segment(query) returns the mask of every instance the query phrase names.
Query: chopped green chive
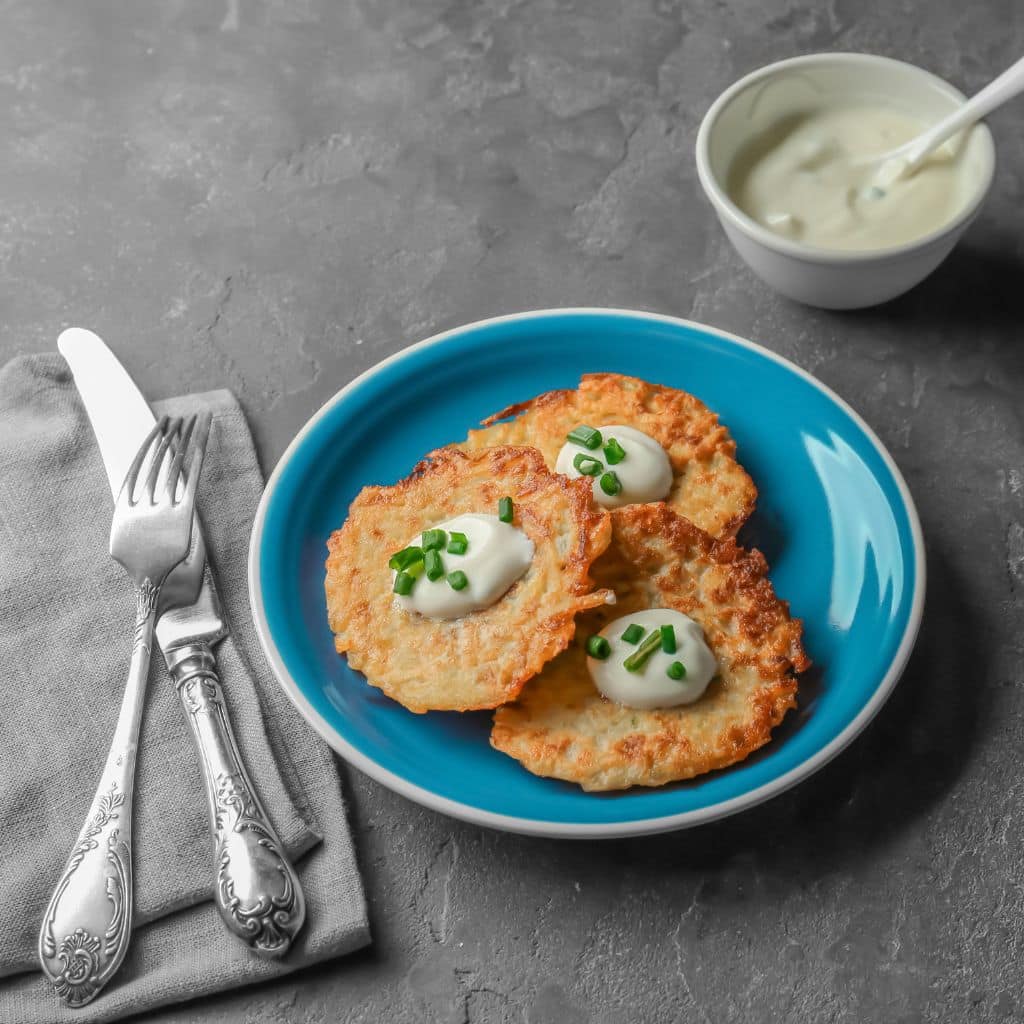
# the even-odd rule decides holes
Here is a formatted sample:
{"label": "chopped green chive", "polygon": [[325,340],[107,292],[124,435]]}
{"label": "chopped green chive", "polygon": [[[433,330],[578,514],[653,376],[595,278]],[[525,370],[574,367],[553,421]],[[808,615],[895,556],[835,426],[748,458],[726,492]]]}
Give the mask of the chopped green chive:
{"label": "chopped green chive", "polygon": [[403,596],[408,596],[411,592],[415,584],[415,578],[411,575],[403,571],[399,571],[395,578],[393,588],[394,593]]}
{"label": "chopped green chive", "polygon": [[604,660],[611,654],[611,646],[607,639],[599,635],[593,635],[587,640],[586,647],[587,653],[592,657],[599,660]]}
{"label": "chopped green chive", "polygon": [[468,539],[465,533],[453,531],[450,535],[447,551],[451,554],[464,555],[468,549]]}
{"label": "chopped green chive", "polygon": [[578,453],[573,460],[573,465],[582,475],[589,476],[596,476],[600,474],[604,468],[603,464],[597,459],[584,453]]}
{"label": "chopped green chive", "polygon": [[447,538],[446,532],[442,529],[432,529],[422,532],[422,546],[424,551],[437,550],[443,550],[445,546]]}
{"label": "chopped green chive", "polygon": [[680,681],[686,678],[686,670],[684,665],[680,661],[675,661],[670,664],[666,670],[668,677],[674,680]]}
{"label": "chopped green chive", "polygon": [[419,578],[424,573],[425,564],[422,559],[406,566],[406,567],[403,571],[415,579]]}
{"label": "chopped green chive", "polygon": [[677,648],[674,627],[671,625],[662,625],[660,628],[661,646],[662,650],[668,654],[676,653]]}
{"label": "chopped green chive", "polygon": [[614,471],[608,471],[601,476],[599,483],[601,488],[604,493],[610,496],[618,495],[622,489],[621,483],[617,475]]}
{"label": "chopped green chive", "polygon": [[633,645],[637,644],[643,636],[645,632],[644,628],[638,624],[635,623],[628,626],[621,636],[622,640]]}
{"label": "chopped green chive", "polygon": [[604,446],[603,450],[607,461],[609,465],[617,465],[625,459],[626,453],[619,443],[615,438],[610,438]]}
{"label": "chopped green chive", "polygon": [[447,575],[447,581],[451,588],[456,591],[462,591],[468,584],[468,579],[465,573],[460,570],[455,570]]}
{"label": "chopped green chive", "polygon": [[505,523],[512,523],[514,516],[514,507],[511,497],[506,496],[500,499],[498,505],[498,516],[499,520]]}
{"label": "chopped green chive", "polygon": [[624,662],[624,667],[631,672],[636,672],[642,669],[650,657],[661,646],[661,637],[660,630],[653,630],[643,641],[637,649]]}
{"label": "chopped green chive", "polygon": [[410,546],[395,553],[390,559],[388,564],[391,569],[396,571],[400,571],[417,562],[422,561],[423,557],[423,550],[417,546]]}
{"label": "chopped green chive", "polygon": [[430,550],[425,553],[424,563],[425,567],[425,573],[429,581],[436,581],[446,574],[440,552],[436,550]]}
{"label": "chopped green chive", "polygon": [[567,440],[573,443],[584,447],[590,450],[595,450],[602,444],[602,436],[600,431],[587,425],[580,425],[573,429],[567,436]]}

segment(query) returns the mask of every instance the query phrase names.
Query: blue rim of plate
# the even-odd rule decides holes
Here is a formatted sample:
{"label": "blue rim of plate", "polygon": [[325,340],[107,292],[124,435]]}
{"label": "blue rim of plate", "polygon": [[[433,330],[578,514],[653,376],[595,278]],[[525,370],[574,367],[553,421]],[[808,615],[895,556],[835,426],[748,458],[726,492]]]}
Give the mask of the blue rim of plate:
{"label": "blue rim of plate", "polygon": [[[312,417],[289,445],[270,477],[257,510],[249,547],[248,574],[250,600],[257,636],[276,677],[294,706],[335,751],[376,781],[415,802],[442,813],[480,825],[521,833],[567,838],[610,838],[683,829],[733,814],[777,796],[822,768],[864,729],[890,696],[912,652],[923,614],[926,572],[924,539],[914,501],[896,463],[872,430],[845,401],[803,369],[764,347],[730,333],[676,317],[596,306],[533,311],[477,321],[430,337],[387,358],[351,381]],[[286,642],[284,652],[275,637],[275,629],[283,637],[289,602],[273,590],[270,610],[264,590],[264,573],[270,574],[272,585],[282,585],[281,561],[274,563],[276,546],[288,539],[288,493],[302,482],[302,457],[330,419],[339,417],[356,398],[354,412],[364,411],[387,396],[373,391],[397,365],[426,353],[443,361],[446,347],[453,349],[479,335],[488,343],[488,334],[508,329],[596,327],[600,324],[661,330],[714,347],[717,355],[755,357],[767,361],[811,388],[842,416],[866,444],[865,454],[878,465],[871,480],[879,479],[878,468],[889,477],[877,491],[889,501],[885,508],[901,521],[896,528],[910,586],[903,587],[903,577],[881,576],[878,552],[872,549],[879,602],[888,594],[903,618],[885,669],[869,693],[839,730],[802,759],[772,774],[773,742],[739,766],[660,790],[629,790],[629,795],[587,794],[568,784],[532,776],[510,759],[505,759],[536,785],[562,787],[574,794],[573,800],[610,800],[611,815],[595,820],[503,813],[452,797],[388,767],[363,745],[327,694],[324,680],[304,670],[295,642]],[[668,813],[614,815],[615,801],[626,807],[634,794],[677,792],[682,803],[693,803],[695,788],[746,770],[754,771],[754,784],[725,785],[738,793]],[[390,712],[409,716],[417,728],[431,729],[433,714],[415,716],[389,701],[358,678],[358,685],[388,705]],[[658,371],[592,365],[587,370],[612,369],[661,381]],[[760,485],[758,474],[745,460],[746,449],[724,410],[721,418],[740,442],[740,458]],[[827,496],[830,514],[844,496],[838,492]],[[322,564],[327,536],[316,538]],[[318,631],[331,638],[324,613]],[[407,474],[413,462],[395,471],[394,480]],[[837,437],[839,459],[849,446]],[[847,520],[846,527],[859,530],[856,520]],[[807,616],[807,609],[794,608],[794,614]],[[833,611],[838,590],[832,582]],[[326,637],[318,635],[309,642],[321,643]],[[462,432],[475,426],[477,422],[466,422]],[[394,482],[390,480],[364,480],[360,483]],[[314,584],[322,588],[322,571]],[[791,712],[778,734],[796,714]]]}

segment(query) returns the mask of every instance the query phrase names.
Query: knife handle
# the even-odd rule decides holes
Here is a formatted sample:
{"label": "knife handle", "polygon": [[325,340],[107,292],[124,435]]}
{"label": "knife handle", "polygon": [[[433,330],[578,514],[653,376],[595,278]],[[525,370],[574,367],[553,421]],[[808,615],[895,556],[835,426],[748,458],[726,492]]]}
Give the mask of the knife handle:
{"label": "knife handle", "polygon": [[226,927],[264,957],[280,957],[286,953],[305,920],[305,902],[300,882],[262,805],[243,764],[228,716],[214,657],[207,643],[193,643],[177,650],[169,670],[180,695],[199,752],[214,843],[216,879],[215,900]]}

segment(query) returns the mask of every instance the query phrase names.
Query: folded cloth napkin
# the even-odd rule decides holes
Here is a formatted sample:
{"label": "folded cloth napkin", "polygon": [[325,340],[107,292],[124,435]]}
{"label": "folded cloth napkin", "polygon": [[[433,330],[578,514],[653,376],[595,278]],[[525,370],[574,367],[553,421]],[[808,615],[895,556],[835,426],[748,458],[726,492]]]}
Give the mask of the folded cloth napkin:
{"label": "folded cloth napkin", "polygon": [[95,440],[65,362],[58,356],[19,356],[0,371],[0,673],[6,694],[0,741],[0,1020],[21,1024],[105,1021],[275,976],[355,949],[369,942],[366,909],[337,773],[328,750],[300,719],[272,678],[258,648],[248,607],[245,577],[246,546],[262,483],[248,427],[232,394],[218,391],[156,403],[157,411],[178,415],[207,407],[215,421],[199,494],[208,548],[231,634],[216,648],[229,709],[245,762],[278,833],[297,863],[307,902],[307,921],[291,952],[281,961],[263,961],[226,930],[211,900],[214,866],[201,777],[188,725],[159,653],[154,654],[137,766],[134,831],[136,928],[126,962],[105,990],[85,1009],[65,1010],[36,965],[36,939],[45,907],[89,807],[114,729],[129,659],[134,602],[128,578],[108,555],[112,502]]}

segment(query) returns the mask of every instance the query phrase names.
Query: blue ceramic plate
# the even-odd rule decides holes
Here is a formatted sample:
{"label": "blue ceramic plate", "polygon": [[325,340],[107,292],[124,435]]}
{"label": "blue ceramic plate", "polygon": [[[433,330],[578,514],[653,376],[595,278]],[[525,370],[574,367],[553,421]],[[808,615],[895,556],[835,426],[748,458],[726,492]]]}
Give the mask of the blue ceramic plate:
{"label": "blue ceramic plate", "polygon": [[[843,401],[805,372],[761,347],[695,323],[650,314],[599,309],[532,312],[470,324],[410,347],[351,382],[315,415],[291,444],[268,483],[253,529],[249,565],[251,602],[260,639],[278,679],[302,714],[344,758],[380,782],[420,804],[475,823],[527,833],[581,837],[609,837],[689,827],[765,801],[819,769],[863,729],[891,693],[909,656],[922,615],[925,580],[924,546],[914,503],[894,462],[871,430]],[[740,460],[759,488],[758,508],[740,538],[766,552],[776,589],[805,622],[805,644],[816,666],[801,684],[798,710],[788,716],[769,745],[742,764],[687,783],[617,794],[587,794],[571,784],[536,777],[488,745],[490,712],[412,714],[371,687],[335,653],[326,618],[323,585],[326,538],[345,520],[348,505],[364,484],[397,482],[430,449],[456,440],[494,411],[552,388],[572,388],[587,371],[623,372],[691,391],[719,413],[737,441]]]}

